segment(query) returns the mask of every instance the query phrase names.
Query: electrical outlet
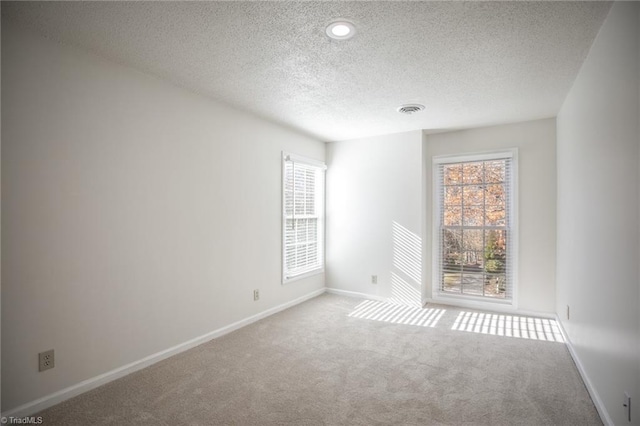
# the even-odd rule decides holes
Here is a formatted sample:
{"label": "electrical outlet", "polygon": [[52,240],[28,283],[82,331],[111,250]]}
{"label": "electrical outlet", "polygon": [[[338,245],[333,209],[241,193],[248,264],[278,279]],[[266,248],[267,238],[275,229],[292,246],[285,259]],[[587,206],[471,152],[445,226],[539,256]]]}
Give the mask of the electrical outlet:
{"label": "electrical outlet", "polygon": [[625,412],[628,422],[631,422],[631,399],[628,393],[624,391],[624,400],[623,407],[625,408],[626,414]]}
{"label": "electrical outlet", "polygon": [[254,301],[258,301],[260,296],[259,294],[259,290],[257,289],[256,289],[253,291],[253,295]]}
{"label": "electrical outlet", "polygon": [[54,351],[53,349],[47,351],[39,353],[39,371],[42,371],[54,368],[55,364]]}
{"label": "electrical outlet", "polygon": [[568,304],[566,307],[566,319],[569,320],[570,318],[570,308]]}
{"label": "electrical outlet", "polygon": [[372,275],[371,278],[371,283],[373,284],[377,284],[378,279],[377,275]]}

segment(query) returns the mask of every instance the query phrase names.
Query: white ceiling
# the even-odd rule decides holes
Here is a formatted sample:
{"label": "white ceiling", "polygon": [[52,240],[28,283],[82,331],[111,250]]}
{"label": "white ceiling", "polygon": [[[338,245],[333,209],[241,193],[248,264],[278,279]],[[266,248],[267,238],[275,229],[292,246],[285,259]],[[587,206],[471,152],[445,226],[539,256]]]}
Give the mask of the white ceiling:
{"label": "white ceiling", "polygon": [[[434,131],[555,117],[610,7],[610,3],[592,2],[148,2],[2,2],[2,17],[61,42],[85,48],[100,55],[170,80],[174,83],[328,141],[421,129]],[[330,40],[325,34],[325,26],[339,17],[354,21],[358,34],[346,41]],[[395,107],[407,102],[423,103],[427,110],[413,115],[398,114]]]}

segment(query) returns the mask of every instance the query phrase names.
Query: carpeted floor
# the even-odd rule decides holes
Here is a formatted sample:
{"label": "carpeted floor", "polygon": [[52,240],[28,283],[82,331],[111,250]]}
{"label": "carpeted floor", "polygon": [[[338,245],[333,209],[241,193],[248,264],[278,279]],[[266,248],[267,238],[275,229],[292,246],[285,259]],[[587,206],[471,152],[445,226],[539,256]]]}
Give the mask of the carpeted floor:
{"label": "carpeted floor", "polygon": [[546,321],[488,314],[442,306],[421,309],[326,294],[38,413],[48,425],[453,425],[602,425],[599,417],[573,362],[552,321]]}

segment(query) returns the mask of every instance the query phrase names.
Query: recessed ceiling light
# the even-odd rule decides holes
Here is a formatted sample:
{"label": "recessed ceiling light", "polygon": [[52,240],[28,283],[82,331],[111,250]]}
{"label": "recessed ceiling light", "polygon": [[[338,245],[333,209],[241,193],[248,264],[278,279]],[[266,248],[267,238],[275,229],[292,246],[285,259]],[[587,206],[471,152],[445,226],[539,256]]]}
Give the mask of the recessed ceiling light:
{"label": "recessed ceiling light", "polygon": [[413,114],[424,110],[426,106],[419,104],[405,104],[398,107],[397,110],[399,113],[408,114]]}
{"label": "recessed ceiling light", "polygon": [[345,40],[350,38],[354,36],[356,31],[353,23],[346,21],[335,21],[327,26],[326,31],[327,36],[333,39],[340,40]]}

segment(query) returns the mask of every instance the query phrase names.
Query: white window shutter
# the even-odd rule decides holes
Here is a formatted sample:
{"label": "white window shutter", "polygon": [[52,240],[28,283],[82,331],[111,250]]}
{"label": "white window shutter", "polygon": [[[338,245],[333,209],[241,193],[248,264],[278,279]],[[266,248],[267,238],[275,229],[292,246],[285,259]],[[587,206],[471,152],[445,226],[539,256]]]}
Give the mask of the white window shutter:
{"label": "white window shutter", "polygon": [[324,266],[324,173],[325,167],[322,163],[285,153],[283,159],[283,282],[316,271],[321,271]]}

